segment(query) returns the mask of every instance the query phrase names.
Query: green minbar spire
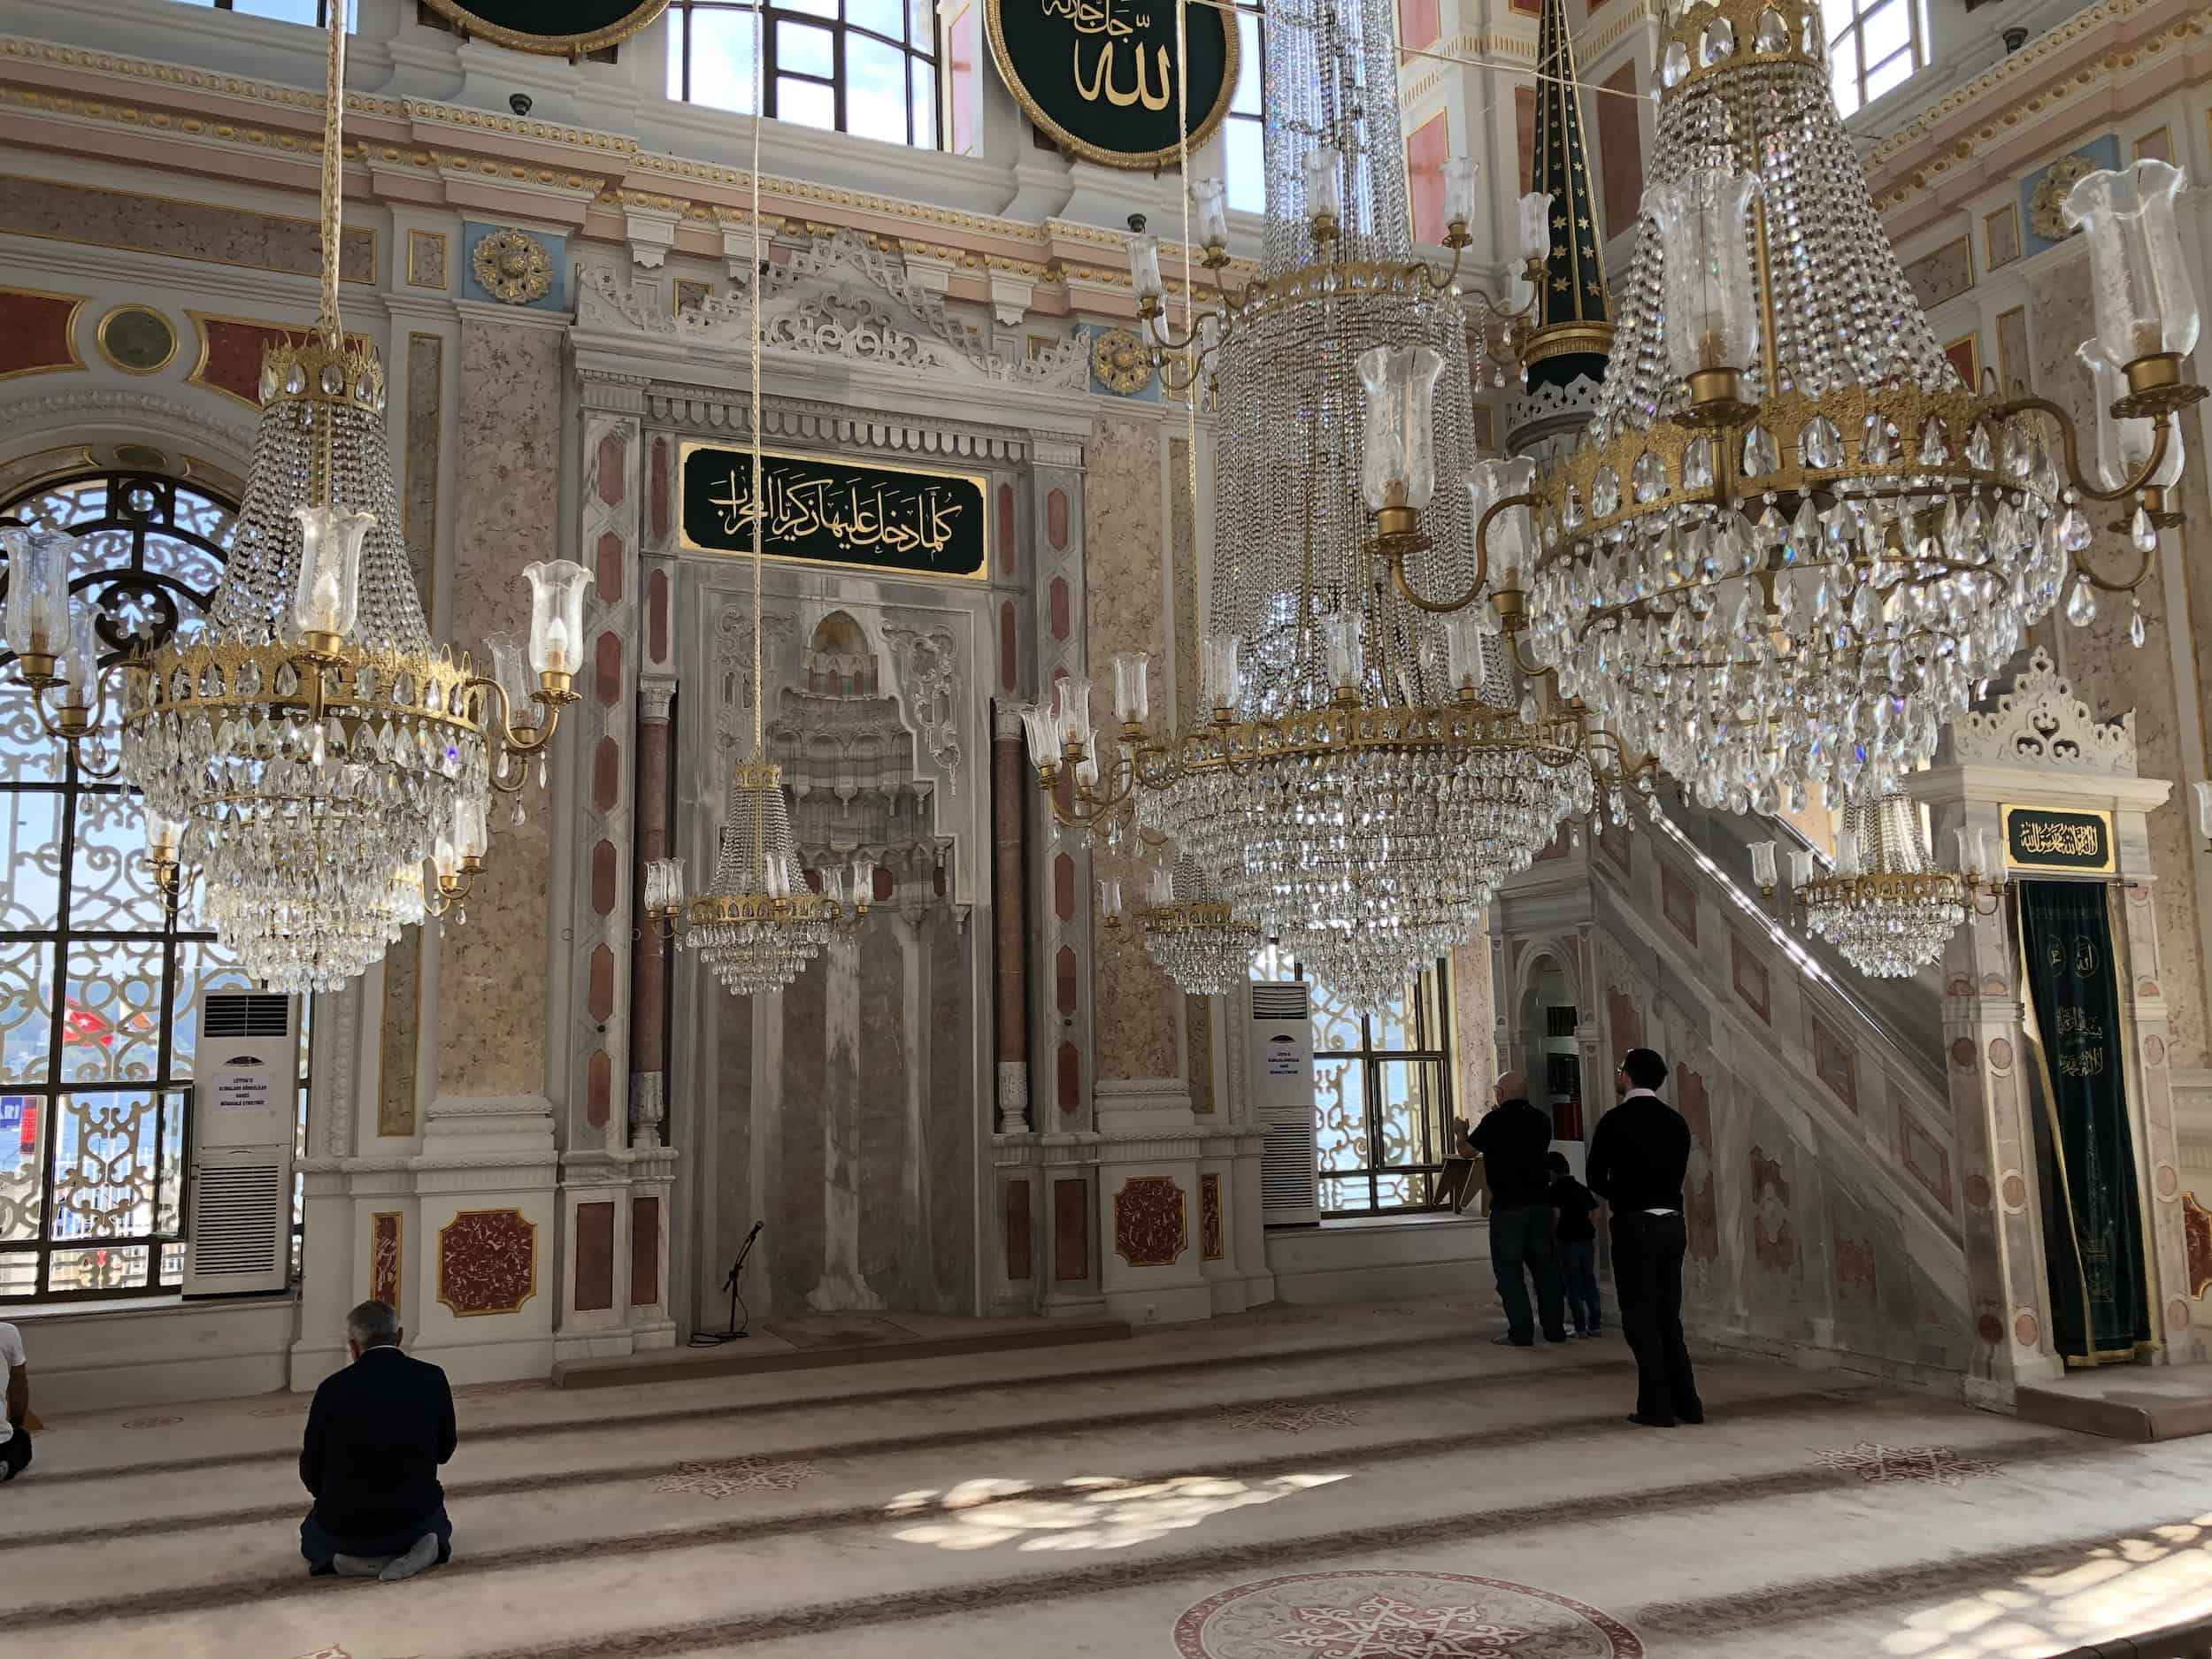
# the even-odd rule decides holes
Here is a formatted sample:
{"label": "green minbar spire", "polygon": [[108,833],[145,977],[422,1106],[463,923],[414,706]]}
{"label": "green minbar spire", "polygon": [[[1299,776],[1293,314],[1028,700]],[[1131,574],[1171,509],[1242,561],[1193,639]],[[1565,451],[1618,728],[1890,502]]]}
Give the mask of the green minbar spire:
{"label": "green minbar spire", "polygon": [[1540,31],[1535,142],[1531,189],[1551,195],[1549,254],[1539,300],[1539,319],[1525,353],[1530,390],[1547,384],[1564,386],[1581,375],[1594,384],[1602,378],[1611,331],[1607,287],[1602,268],[1603,232],[1587,161],[1575,60],[1563,0],[1542,0]]}

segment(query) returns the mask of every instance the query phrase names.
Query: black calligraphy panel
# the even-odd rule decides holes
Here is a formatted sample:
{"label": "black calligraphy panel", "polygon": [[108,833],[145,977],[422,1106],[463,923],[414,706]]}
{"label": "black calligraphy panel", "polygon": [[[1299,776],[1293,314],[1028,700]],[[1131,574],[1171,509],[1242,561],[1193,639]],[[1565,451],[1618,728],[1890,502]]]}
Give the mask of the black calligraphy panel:
{"label": "black calligraphy panel", "polygon": [[1236,87],[1238,52],[1232,13],[1215,5],[1187,4],[1182,38],[1187,50],[1187,88],[1178,84],[1187,63],[1179,54],[1177,0],[987,0],[986,18],[995,58],[1006,84],[1030,119],[1056,141],[1087,159],[1132,168],[1155,168],[1176,159],[1186,95],[1192,150],[1204,142],[1225,115]]}
{"label": "black calligraphy panel", "polygon": [[[927,472],[787,452],[766,451],[763,458],[762,551],[766,557],[922,575],[981,580],[988,573],[988,548],[986,480],[975,475]],[[680,488],[682,544],[695,550],[749,554],[754,543],[750,452],[699,443],[683,445]]]}
{"label": "black calligraphy panel", "polygon": [[2109,816],[2101,812],[2008,805],[2003,811],[2007,861],[2015,867],[2107,872],[2115,867]]}
{"label": "black calligraphy panel", "polygon": [[464,31],[509,47],[561,56],[597,50],[631,37],[655,20],[664,9],[668,0],[427,0],[432,8]]}

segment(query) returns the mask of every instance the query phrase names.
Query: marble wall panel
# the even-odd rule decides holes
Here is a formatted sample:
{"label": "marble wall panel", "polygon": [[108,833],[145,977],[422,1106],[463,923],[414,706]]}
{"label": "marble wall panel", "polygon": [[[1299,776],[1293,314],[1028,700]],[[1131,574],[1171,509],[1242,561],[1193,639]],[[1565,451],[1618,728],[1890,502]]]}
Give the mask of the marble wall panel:
{"label": "marble wall panel", "polygon": [[[2179,781],[2203,775],[2204,756],[2182,752],[2171,629],[2191,627],[2190,611],[2212,616],[2212,591],[2171,593],[2157,562],[2140,590],[2146,641],[2139,649],[2130,643],[2130,607],[2122,595],[2100,594],[2096,618],[2085,627],[2065,626],[2062,658],[2078,695],[2101,718],[2135,710],[2140,775]],[[2153,893],[2168,1015],[2169,1064],[2180,1070],[2208,1064],[2207,1024],[2193,839],[2188,812],[2171,809],[2149,814],[2147,826],[2157,878]],[[2035,390],[2067,407],[2084,434],[2093,433],[2093,405],[2074,349],[2093,330],[2086,248],[2033,271],[2029,279]],[[2182,563],[2193,589],[2212,589],[2212,576],[2191,567],[2186,554],[2202,545],[2207,507],[2201,436],[2192,446],[2182,484],[2185,509],[2197,519]],[[2089,513],[2098,534],[2088,557],[2107,573],[2131,572],[2138,558],[2111,509]],[[2212,668],[2212,641],[2193,629],[2199,695]],[[2212,713],[2212,704],[2200,703],[2200,718]]]}
{"label": "marble wall panel", "polygon": [[73,343],[73,326],[85,303],[84,297],[0,288],[0,380],[47,372],[81,368],[84,364]]}
{"label": "marble wall panel", "polygon": [[[711,1238],[706,1240],[710,1259],[697,1264],[695,1279],[701,1317],[721,1329],[726,1298],[716,1290],[758,1215],[755,1210],[751,1174],[754,1152],[754,998],[735,998],[714,985],[706,992],[706,1006],[718,1025],[714,1071],[710,1080],[714,1110],[706,1127],[713,1141],[716,1202]],[[749,1268],[748,1289],[759,1282]]]}
{"label": "marble wall panel", "polygon": [[1636,63],[1625,62],[1602,84],[1608,93],[1595,98],[1596,132],[1602,179],[1602,234],[1609,238],[1632,228],[1637,221],[1644,185],[1640,100],[1638,96]]}
{"label": "marble wall panel", "polygon": [[[459,419],[471,461],[460,480],[450,634],[473,641],[501,627],[526,632],[528,602],[519,567],[541,550],[559,547],[563,336],[550,328],[471,322],[462,327]],[[468,926],[447,929],[442,945],[438,1082],[442,1094],[537,1094],[545,1088],[543,1028],[549,950],[547,923],[548,813],[533,789],[526,796],[526,822],[513,826],[503,810],[495,816],[491,856],[470,897]]]}
{"label": "marble wall panel", "polygon": [[[1169,442],[1170,490],[1169,550],[1171,562],[1172,614],[1171,618],[1175,672],[1173,709],[1179,720],[1189,721],[1199,714],[1202,702],[1198,657],[1204,621],[1200,607],[1199,552],[1190,469],[1192,457],[1188,440],[1178,438]],[[1184,1008],[1189,1084],[1194,1111],[1215,1112],[1213,1048],[1213,1005],[1210,998],[1187,997]]]}
{"label": "marble wall panel", "polygon": [[[1110,660],[1117,652],[1143,650],[1162,662],[1171,643],[1162,611],[1161,561],[1167,541],[1162,486],[1164,460],[1161,430],[1155,423],[1103,419],[1087,449],[1084,487],[1086,648],[1102,720],[1110,719]],[[1109,929],[1094,915],[1093,997],[1095,1075],[1103,1078],[1157,1078],[1180,1075],[1178,996],[1172,982],[1152,962],[1134,926]],[[1094,875],[1122,879],[1125,902],[1133,907],[1141,900],[1144,864],[1134,856],[1109,853],[1102,844],[1094,849]]]}
{"label": "marble wall panel", "polygon": [[[314,219],[287,217],[8,174],[0,178],[0,232],[109,247],[311,277],[320,273],[319,228]],[[373,283],[375,280],[375,231],[370,227],[351,227],[342,232],[341,275],[349,283]]]}
{"label": "marble wall panel", "polygon": [[[434,613],[436,595],[434,573],[436,553],[442,434],[442,394],[445,342],[436,334],[416,333],[408,336],[405,429],[402,511],[406,546],[425,615],[434,638],[439,634],[439,621]],[[472,641],[466,645],[474,653],[481,650]]]}
{"label": "marble wall panel", "polygon": [[422,928],[415,926],[405,928],[385,956],[376,1132],[380,1136],[406,1137],[416,1133],[418,1103],[418,1060],[421,990]]}

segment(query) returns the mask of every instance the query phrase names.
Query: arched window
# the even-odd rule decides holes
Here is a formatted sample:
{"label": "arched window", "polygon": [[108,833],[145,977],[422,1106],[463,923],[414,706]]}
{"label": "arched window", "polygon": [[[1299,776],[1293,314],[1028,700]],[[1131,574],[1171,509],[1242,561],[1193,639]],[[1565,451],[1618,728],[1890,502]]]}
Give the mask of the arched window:
{"label": "arched window", "polygon": [[[0,876],[0,1301],[148,1294],[180,1286],[183,1262],[182,1194],[198,1009],[208,991],[247,983],[213,937],[168,910],[148,874],[136,793],[81,777],[61,746],[44,736],[20,682],[0,672],[0,829],[5,833],[6,874]],[[49,521],[77,537],[71,586],[78,603],[94,606],[97,635],[109,661],[136,643],[156,644],[204,611],[219,577],[235,523],[233,505],[188,483],[151,474],[105,471],[45,483],[0,507],[0,526]]]}
{"label": "arched window", "polygon": [[772,119],[921,148],[938,147],[936,19],[933,0],[772,0],[757,25],[753,6],[738,0],[673,0],[668,10],[668,97],[749,114],[751,111],[755,28],[765,27],[765,114]]}
{"label": "arched window", "polygon": [[1927,25],[1923,0],[1822,0],[1823,21],[1829,38],[1832,84],[1839,112],[1847,116],[1898,86],[1927,64]]}
{"label": "arched window", "polygon": [[1402,997],[1384,1008],[1363,1010],[1308,975],[1279,946],[1268,945],[1254,959],[1251,976],[1256,983],[1308,979],[1312,1026],[1319,1207],[1324,1215],[1341,1216],[1425,1210],[1440,1205],[1439,1178],[1452,1148],[1448,993],[1444,964],[1422,972]]}

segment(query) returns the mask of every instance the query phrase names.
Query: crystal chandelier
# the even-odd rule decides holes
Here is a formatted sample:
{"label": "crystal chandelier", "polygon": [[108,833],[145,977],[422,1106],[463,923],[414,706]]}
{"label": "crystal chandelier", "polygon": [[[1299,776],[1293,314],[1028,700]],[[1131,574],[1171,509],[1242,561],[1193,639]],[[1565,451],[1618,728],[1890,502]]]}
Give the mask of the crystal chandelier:
{"label": "crystal chandelier", "polygon": [[[752,758],[733,767],[717,864],[707,891],[686,903],[681,858],[650,860],[645,873],[644,909],[648,923],[698,955],[733,995],[776,993],[796,978],[840,927],[856,928],[873,895],[874,865],[864,857],[853,861],[849,904],[842,872],[827,872],[819,894],[808,883],[798,856],[780,767],[765,759],[763,607],[763,432],[761,283],[751,281],[750,381],[752,639]],[[752,123],[752,273],[761,272],[760,123]],[[760,97],[761,54],[756,37],[754,96]]]}
{"label": "crystal chandelier", "polygon": [[[89,608],[70,604],[67,536],[17,534],[9,543],[8,636],[46,731],[67,743],[88,776],[119,777],[143,795],[150,857],[165,895],[178,895],[184,866],[197,866],[202,914],[250,977],[286,993],[334,989],[378,960],[401,927],[426,915],[423,862],[441,847],[441,898],[458,899],[484,862],[489,790],[516,790],[550,739],[580,659],[586,569],[568,560],[532,565],[531,680],[488,680],[429,641],[403,541],[383,420],[386,380],[373,345],[344,336],[338,319],[344,9],[332,8],[323,150],[321,309],[314,334],[267,349],[261,375],[262,412],[234,545],[202,629],[100,664]],[[104,732],[112,684],[119,729],[111,754]]]}
{"label": "crystal chandelier", "polygon": [[[1858,972],[1873,978],[1908,978],[1937,959],[1970,908],[1992,915],[2001,902],[2002,872],[1990,874],[1984,832],[1958,830],[1958,858],[1954,869],[1939,868],[1922,837],[1920,804],[1903,795],[1889,794],[1853,802],[1844,809],[1833,870],[1816,874],[1814,852],[1805,848],[1792,850],[1792,885],[1797,906],[1814,932],[1832,944]],[[1776,886],[1775,843],[1768,841],[1750,844],[1754,879],[1770,898]]]}
{"label": "crystal chandelier", "polygon": [[[1148,902],[1141,924],[1147,950],[1160,968],[1188,995],[1220,995],[1248,981],[1253,957],[1263,941],[1259,928],[1240,919],[1217,896],[1204,872],[1194,858],[1186,854],[1176,856],[1171,866],[1156,866],[1152,871]],[[1110,926],[1118,925],[1120,905],[1118,889],[1103,906]]]}
{"label": "crystal chandelier", "polygon": [[[1663,48],[1655,165],[1601,396],[1586,444],[1552,465],[1517,504],[1537,510],[1534,567],[1517,571],[1479,533],[1479,567],[1503,623],[1517,633],[1525,607],[1527,655],[1627,747],[1652,754],[1707,806],[1770,811],[1800,808],[1814,782],[1838,801],[1880,795],[1932,752],[1939,726],[1964,707],[2072,578],[2067,616],[2089,620],[2098,591],[2131,592],[2150,571],[2181,444],[2173,413],[2204,395],[2180,377],[2199,325],[2171,211],[2180,174],[2156,160],[2081,180],[2066,210],[2088,232],[2101,353],[2100,482],[2082,475],[2071,422],[2049,400],[1965,387],[1938,348],[1882,232],[1828,91],[1820,11],[1801,0],[1699,0],[1677,12]],[[2085,502],[2125,502],[2139,565],[2116,580],[2090,570]]]}
{"label": "crystal chandelier", "polygon": [[[1500,879],[1528,865],[1569,810],[1588,810],[1594,790],[1578,717],[1523,703],[1474,622],[1442,623],[1373,576],[1373,538],[1390,527],[1417,583],[1457,590],[1475,575],[1475,491],[1496,484],[1474,461],[1468,338],[1526,320],[1456,282],[1476,205],[1471,162],[1447,166],[1446,237],[1455,265],[1441,276],[1413,256],[1389,0],[1296,0],[1266,11],[1267,221],[1261,278],[1235,294],[1226,289],[1227,228],[1217,180],[1193,186],[1203,261],[1222,289],[1210,315],[1179,336],[1170,328],[1156,241],[1138,227],[1130,252],[1143,329],[1169,381],[1219,405],[1212,615],[1202,648],[1205,716],[1181,729],[1148,734],[1146,661],[1128,656],[1113,664],[1118,744],[1094,731],[1087,680],[1063,680],[1056,706],[1025,711],[1031,759],[1058,821],[1082,828],[1125,811],[1196,862],[1233,917],[1275,937],[1348,995],[1396,995],[1417,972],[1467,934]],[[1525,266],[1548,252],[1547,197],[1522,204]]]}

